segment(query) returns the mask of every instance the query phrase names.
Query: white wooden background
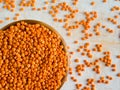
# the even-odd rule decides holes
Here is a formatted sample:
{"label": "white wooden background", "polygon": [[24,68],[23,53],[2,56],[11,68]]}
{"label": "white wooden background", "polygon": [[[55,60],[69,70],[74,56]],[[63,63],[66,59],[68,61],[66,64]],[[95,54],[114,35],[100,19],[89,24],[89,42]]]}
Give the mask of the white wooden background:
{"label": "white wooden background", "polygon": [[[27,8],[22,12],[19,11],[19,6],[16,6],[16,9],[14,13],[12,13],[4,9],[0,9],[0,21],[1,19],[4,20],[6,16],[7,17],[9,16],[11,19],[8,21],[4,21],[4,23],[2,24],[0,24],[0,28],[1,28],[11,22],[13,22],[13,19],[12,19],[15,15],[15,13],[20,13],[19,20],[26,19],[32,19],[42,21],[50,25],[54,28],[62,35],[66,42],[71,48],[69,51],[74,51],[81,45],[86,42],[90,42],[91,44],[91,48],[92,48],[94,44],[99,43],[103,44],[103,48],[105,51],[107,50],[111,51],[112,55],[113,63],[116,63],[117,65],[117,72],[119,72],[120,72],[120,59],[119,61],[116,57],[116,55],[120,54],[120,40],[118,37],[119,32],[120,34],[120,30],[114,25],[107,21],[107,17],[113,17],[114,15],[118,15],[119,12],[120,14],[120,11],[111,12],[110,9],[111,7],[115,5],[120,6],[120,1],[116,2],[118,1],[115,2],[115,0],[107,0],[108,2],[103,4],[102,1],[102,0],[79,0],[78,5],[72,8],[78,8],[80,11],[75,19],[73,19],[73,21],[75,20],[84,18],[83,12],[86,11],[93,11],[93,10],[98,12],[98,18],[90,25],[93,25],[98,22],[100,22],[108,27],[109,27],[115,30],[113,34],[110,34],[108,33],[104,30],[102,28],[100,29],[102,32],[101,36],[94,36],[86,41],[81,41],[80,39],[83,34],[81,32],[82,29],[80,28],[77,30],[73,30],[72,32],[72,36],[70,37],[66,36],[66,31],[62,26],[64,25],[61,23],[54,22],[52,17],[48,14],[48,10],[44,11],[45,10],[37,11],[31,11],[31,8]],[[109,85],[101,84],[97,84],[96,82],[96,90],[120,90],[120,78],[116,77],[116,72],[114,73],[112,72],[110,68],[106,68],[103,64],[101,71],[102,72],[100,75],[96,75],[92,70],[92,69],[87,68],[81,77],[77,75],[74,70],[76,68],[74,68],[77,64],[74,61],[75,58],[79,58],[80,59],[80,63],[83,63],[82,59],[83,60],[88,57],[82,57],[79,52],[78,54],[77,51],[72,57],[70,60],[71,62],[70,66],[73,67],[73,76],[76,76],[74,77],[78,78],[78,83],[80,83],[84,85],[86,84],[86,79],[92,77],[96,79],[97,79],[101,76],[111,75],[113,76],[113,80],[112,81],[111,80]],[[61,89],[62,90],[75,90],[75,83],[70,79],[70,75],[68,75],[68,80],[63,86]],[[38,3],[36,3],[37,7],[43,7],[44,5],[44,0],[37,0]],[[68,4],[72,6],[72,0],[56,0],[59,2],[65,1],[69,3]],[[100,57],[101,54],[95,53],[97,54],[93,54],[93,56],[92,60]],[[78,40],[79,42],[79,44],[73,44],[74,40]],[[95,5],[93,6],[90,5],[90,2],[93,1],[95,2]],[[52,4],[48,4],[47,6],[49,10]],[[62,17],[62,14],[65,14],[60,12],[59,17]],[[118,22],[120,25],[120,18],[119,16]],[[17,1],[16,4],[19,3],[20,0],[15,0]],[[2,4],[0,4],[0,7],[2,7]],[[91,30],[93,29],[92,27]]]}

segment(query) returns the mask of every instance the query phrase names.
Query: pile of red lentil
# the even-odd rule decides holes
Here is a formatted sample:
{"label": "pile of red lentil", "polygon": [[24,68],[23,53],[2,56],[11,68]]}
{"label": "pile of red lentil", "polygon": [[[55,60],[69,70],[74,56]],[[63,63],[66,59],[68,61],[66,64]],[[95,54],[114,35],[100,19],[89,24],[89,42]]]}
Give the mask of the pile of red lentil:
{"label": "pile of red lentil", "polygon": [[67,72],[68,63],[68,59],[66,53],[64,49],[63,42],[62,42],[60,37],[54,32],[48,29],[48,28],[41,24],[29,24],[23,21],[22,22],[15,24],[17,25],[12,26],[4,31],[0,30],[0,90],[57,90],[61,85],[62,84]]}
{"label": "pile of red lentil", "polygon": [[[81,10],[82,6],[78,8],[80,3],[83,1],[79,0],[47,0],[43,1],[35,0],[21,0],[17,5],[16,2],[18,0],[0,0],[3,5],[0,10],[7,10],[11,13],[14,13],[14,17],[10,18],[10,15],[4,18],[0,18],[0,24],[2,24],[6,21],[13,20],[19,20],[20,13],[25,11],[27,8],[31,8],[31,11],[35,11],[39,12],[46,11],[50,15],[53,20],[52,22],[62,24],[63,28],[66,32],[66,36],[70,38],[75,37],[74,31],[79,30],[80,37],[78,40],[70,41],[74,44],[66,47],[68,49],[70,61],[69,74],[69,79],[68,83],[73,81],[75,85],[76,90],[99,90],[96,88],[98,84],[109,84],[117,78],[120,78],[120,72],[117,68],[119,64],[115,63],[113,57],[119,62],[120,58],[120,47],[115,50],[119,50],[117,54],[113,54],[111,50],[105,49],[105,48],[113,45],[106,46],[100,42],[94,43],[91,38],[99,38],[103,37],[107,38],[107,36],[104,36],[103,31],[109,36],[111,35],[111,38],[117,37],[119,46],[120,46],[120,32],[116,33],[117,30],[120,30],[120,21],[119,23],[120,15],[120,0],[113,0],[117,5],[109,6],[109,10],[110,16],[107,16],[104,21],[111,25],[106,25],[105,23],[100,21],[99,18],[103,18],[95,9],[99,3],[94,0],[90,1],[86,3],[90,8],[92,7],[91,11],[87,10],[85,11]],[[67,69],[67,58],[66,54],[63,50],[63,46],[60,44],[61,40],[55,33],[50,31],[46,27],[37,24],[33,25],[28,24],[25,22],[20,22],[16,26],[12,26],[8,29],[0,32],[0,48],[1,46],[0,55],[1,59],[0,60],[0,89],[2,90],[3,86],[7,90],[12,90],[13,86],[16,89],[21,90],[24,88],[28,89],[41,90],[57,90],[61,84],[61,79],[65,76]],[[87,69],[93,69],[88,73],[95,73],[93,74],[100,78],[90,77],[86,77],[86,83],[80,82],[81,77],[84,76]],[[103,5],[107,6],[111,2],[108,0],[99,0]],[[110,74],[102,75],[105,68],[109,68],[111,70]],[[37,7],[38,1],[45,5]],[[58,17],[62,12],[66,12],[63,17]],[[77,19],[80,15],[84,16],[86,18]],[[79,54],[79,57],[75,57],[76,54]],[[99,53],[100,55],[99,57],[95,56]],[[111,28],[110,26],[114,26],[116,28]],[[71,49],[73,45],[75,50]],[[111,45],[112,43],[107,42]]]}

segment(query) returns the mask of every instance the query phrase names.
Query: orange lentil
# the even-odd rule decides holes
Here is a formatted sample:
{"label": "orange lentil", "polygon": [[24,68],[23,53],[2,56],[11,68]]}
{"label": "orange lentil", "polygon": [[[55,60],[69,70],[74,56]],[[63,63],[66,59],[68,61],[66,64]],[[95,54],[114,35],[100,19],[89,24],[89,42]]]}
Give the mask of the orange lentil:
{"label": "orange lentil", "polygon": [[94,57],[90,54],[87,56],[90,58]]}
{"label": "orange lentil", "polygon": [[12,12],[14,12],[14,9],[9,10]]}
{"label": "orange lentil", "polygon": [[105,55],[109,54],[107,52],[103,52],[104,56]]}
{"label": "orange lentil", "polygon": [[117,70],[114,68],[111,70],[114,72]]}
{"label": "orange lentil", "polygon": [[52,17],[55,17],[56,15],[57,14],[52,14]]}
{"label": "orange lentil", "polygon": [[81,48],[81,49],[85,47],[83,46],[78,47]]}
{"label": "orange lentil", "polygon": [[102,28],[106,28],[105,24],[104,26],[103,24]]}
{"label": "orange lentil", "polygon": [[96,26],[99,26],[100,28],[101,24],[100,22],[96,24],[98,25]]}
{"label": "orange lentil", "polygon": [[59,20],[56,18],[52,19],[56,22]]}
{"label": "orange lentil", "polygon": [[90,51],[92,50],[87,50],[88,53],[92,52]]}
{"label": "orange lentil", "polygon": [[70,46],[65,47],[69,50],[70,48]]}
{"label": "orange lentil", "polygon": [[104,80],[105,78],[106,77],[102,76],[101,75],[100,80]]}
{"label": "orange lentil", "polygon": [[77,82],[77,79],[72,80],[75,82]]}
{"label": "orange lentil", "polygon": [[41,11],[41,8],[37,8],[37,11]]}
{"label": "orange lentil", "polygon": [[16,17],[14,17],[13,20],[18,20],[18,18]]}
{"label": "orange lentil", "polygon": [[74,80],[74,77],[72,75],[71,80]]}
{"label": "orange lentil", "polygon": [[119,16],[117,15],[115,15],[114,18],[119,18]]}
{"label": "orange lentil", "polygon": [[58,22],[62,23],[64,21],[61,19],[59,19]]}
{"label": "orange lentil", "polygon": [[24,11],[24,8],[21,8],[18,10],[23,11]]}
{"label": "orange lentil", "polygon": [[118,22],[113,20],[112,23],[114,24],[118,24],[116,23]]}
{"label": "orange lentil", "polygon": [[107,54],[110,55],[111,54],[110,51],[107,51]]}
{"label": "orange lentil", "polygon": [[3,20],[0,20],[0,24],[4,22]]}
{"label": "orange lentil", "polygon": [[94,32],[97,32],[98,30],[99,29],[94,29]]}
{"label": "orange lentil", "polygon": [[100,34],[100,32],[96,32],[96,35],[99,36]]}
{"label": "orange lentil", "polygon": [[68,19],[64,19],[64,22],[68,22]]}
{"label": "orange lentil", "polygon": [[48,4],[50,2],[46,1],[45,0],[45,4]]}
{"label": "orange lentil", "polygon": [[70,74],[72,74],[71,70],[69,73]]}
{"label": "orange lentil", "polygon": [[78,26],[79,22],[80,21],[75,21],[75,25],[76,23]]}
{"label": "orange lentil", "polygon": [[84,45],[84,48],[88,48],[88,46],[86,45]]}
{"label": "orange lentil", "polygon": [[71,52],[69,53],[73,55],[74,53],[75,52]]}
{"label": "orange lentil", "polygon": [[118,73],[117,76],[120,77],[120,73]]}
{"label": "orange lentil", "polygon": [[116,57],[120,59],[120,55],[116,55],[118,56]]}
{"label": "orange lentil", "polygon": [[74,2],[73,1],[73,5],[76,5],[78,3]]}
{"label": "orange lentil", "polygon": [[74,62],[78,63],[79,61],[79,59],[75,59]]}
{"label": "orange lentil", "polygon": [[20,16],[20,14],[18,13],[14,14],[17,16]]}
{"label": "orange lentil", "polygon": [[85,46],[89,46],[90,44],[91,43],[87,42],[83,45]]}
{"label": "orange lentil", "polygon": [[53,14],[53,10],[52,12],[50,9],[49,14]]}
{"label": "orange lentil", "polygon": [[52,3],[56,3],[57,0],[51,0]]}
{"label": "orange lentil", "polygon": [[111,8],[111,11],[115,11],[115,8]]}
{"label": "orange lentil", "polygon": [[63,27],[64,28],[66,29],[68,27],[68,23],[65,23]]}
{"label": "orange lentil", "polygon": [[95,48],[91,49],[94,51],[97,51],[97,49]]}
{"label": "orange lentil", "polygon": [[108,21],[111,21],[112,19],[113,18],[108,18]]}
{"label": "orange lentil", "polygon": [[97,83],[101,83],[101,80],[97,80]]}
{"label": "orange lentil", "polygon": [[67,32],[68,31],[72,30],[70,28],[66,28]]}
{"label": "orange lentil", "polygon": [[95,4],[95,2],[93,1],[90,3],[93,7]]}
{"label": "orange lentil", "polygon": [[35,11],[36,9],[36,7],[33,7],[32,10]]}
{"label": "orange lentil", "polygon": [[104,3],[108,2],[106,1],[108,0],[103,0]]}
{"label": "orange lentil", "polygon": [[91,33],[88,35],[91,37],[94,35]]}
{"label": "orange lentil", "polygon": [[96,58],[95,62],[99,62],[98,58],[97,60]]}
{"label": "orange lentil", "polygon": [[116,67],[116,64],[112,64],[111,67]]}
{"label": "orange lentil", "polygon": [[6,17],[5,20],[10,20],[10,17]]}
{"label": "orange lentil", "polygon": [[47,10],[47,7],[45,6],[44,5],[43,10]]}
{"label": "orange lentil", "polygon": [[73,68],[69,67],[69,71],[72,71],[72,69]]}
{"label": "orange lentil", "polygon": [[67,36],[71,36],[71,32],[69,32],[68,31]]}
{"label": "orange lentil", "polygon": [[54,13],[58,13],[59,12],[56,8],[54,11]]}
{"label": "orange lentil", "polygon": [[82,51],[78,48],[77,51],[78,52]]}
{"label": "orange lentil", "polygon": [[73,42],[76,44],[78,44],[78,41],[76,40]]}
{"label": "orange lentil", "polygon": [[80,88],[82,85],[83,84],[79,84]]}
{"label": "orange lentil", "polygon": [[[93,62],[93,65],[97,65],[99,63],[97,62]],[[93,69],[93,71],[94,71],[94,70]]]}
{"label": "orange lentil", "polygon": [[109,80],[108,82],[106,79],[105,84],[109,84]]}
{"label": "orange lentil", "polygon": [[78,76],[81,76],[83,74],[79,73],[78,72]]}
{"label": "orange lentil", "polygon": [[85,53],[83,52],[80,54],[83,56],[85,56]]}
{"label": "orange lentil", "polygon": [[2,7],[5,9],[8,7],[4,6]]}
{"label": "orange lentil", "polygon": [[89,50],[85,48],[85,49],[82,50],[86,52]]}
{"label": "orange lentil", "polygon": [[120,29],[120,25],[116,26]]}

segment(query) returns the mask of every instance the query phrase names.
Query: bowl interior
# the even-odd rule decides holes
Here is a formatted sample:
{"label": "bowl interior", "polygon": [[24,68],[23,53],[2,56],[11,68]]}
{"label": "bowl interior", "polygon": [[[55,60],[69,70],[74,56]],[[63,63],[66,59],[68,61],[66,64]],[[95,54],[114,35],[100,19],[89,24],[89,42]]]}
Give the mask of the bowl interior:
{"label": "bowl interior", "polygon": [[[64,48],[63,48],[67,55],[67,60],[68,58],[68,56],[66,48],[66,44],[63,38],[62,37],[54,28],[43,22],[35,20],[18,20],[20,21],[13,22],[7,25],[2,28],[1,29],[1,30],[5,30],[9,28],[10,26],[15,25],[18,23],[21,23],[19,22],[23,21],[29,24],[39,24],[43,25],[49,29],[50,30],[54,32],[59,36],[61,40],[61,44],[62,44]],[[66,74],[64,78],[62,79],[60,88],[58,90],[60,89],[66,80],[67,78],[67,71]],[[68,59],[67,62],[69,61]],[[66,63],[69,64],[67,66],[70,64]]]}

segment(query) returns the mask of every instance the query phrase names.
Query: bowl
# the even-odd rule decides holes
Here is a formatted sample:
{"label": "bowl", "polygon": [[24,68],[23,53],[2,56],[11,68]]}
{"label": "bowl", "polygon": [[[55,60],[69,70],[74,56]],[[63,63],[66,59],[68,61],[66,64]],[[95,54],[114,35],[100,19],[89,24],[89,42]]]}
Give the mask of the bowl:
{"label": "bowl", "polygon": [[[57,31],[57,30],[54,29],[54,28],[47,24],[43,22],[35,20],[18,20],[20,21],[16,21],[8,24],[1,28],[1,30],[5,30],[9,28],[10,26],[15,25],[18,23],[22,22],[23,21],[29,24],[39,24],[43,25],[53,32],[55,32],[60,38],[62,42],[61,43],[63,46],[63,48],[65,52],[67,55],[67,63],[68,65],[66,66],[69,66],[68,62],[69,63],[68,53],[67,52],[65,40],[63,38]],[[57,89],[59,90],[60,90],[60,89],[63,85],[67,79],[68,70],[67,69],[65,77],[61,80],[61,86]]]}

